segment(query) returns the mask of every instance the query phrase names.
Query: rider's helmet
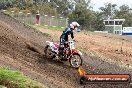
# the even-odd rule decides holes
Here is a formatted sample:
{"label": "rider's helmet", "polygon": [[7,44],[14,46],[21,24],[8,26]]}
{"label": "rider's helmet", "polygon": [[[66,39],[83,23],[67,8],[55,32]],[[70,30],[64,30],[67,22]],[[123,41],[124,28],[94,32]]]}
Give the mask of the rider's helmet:
{"label": "rider's helmet", "polygon": [[77,22],[73,22],[70,24],[70,28],[77,31],[78,32],[80,32],[80,26]]}

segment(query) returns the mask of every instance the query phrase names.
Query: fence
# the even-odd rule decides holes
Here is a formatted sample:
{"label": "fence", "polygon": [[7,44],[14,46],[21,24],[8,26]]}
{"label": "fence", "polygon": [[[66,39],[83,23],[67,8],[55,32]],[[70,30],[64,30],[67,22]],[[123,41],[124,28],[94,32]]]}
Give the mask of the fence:
{"label": "fence", "polygon": [[[68,23],[68,19],[63,17],[59,17],[44,15],[40,15],[40,20],[39,24],[43,26],[54,27],[61,27],[62,28],[67,27]],[[36,16],[30,13],[29,12],[26,16],[21,14],[21,12],[18,16],[14,16],[16,19],[26,23],[29,24],[33,25],[36,24]]]}

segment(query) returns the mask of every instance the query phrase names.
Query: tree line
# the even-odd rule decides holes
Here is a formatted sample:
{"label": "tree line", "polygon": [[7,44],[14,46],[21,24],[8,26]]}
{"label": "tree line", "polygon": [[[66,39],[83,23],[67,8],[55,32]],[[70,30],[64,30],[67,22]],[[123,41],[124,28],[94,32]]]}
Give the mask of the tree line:
{"label": "tree line", "polygon": [[35,14],[38,10],[39,11],[41,15],[42,14],[58,16],[64,16],[69,18],[69,22],[73,21],[77,21],[81,26],[82,24],[82,29],[93,31],[96,30],[101,31],[99,30],[104,30],[104,27],[103,20],[108,19],[125,19],[125,24],[124,22],[123,26],[132,26],[132,9],[127,5],[118,6],[118,5],[110,3],[105,4],[104,6],[99,8],[100,11],[94,11],[90,5],[90,1],[92,0],[0,0],[0,9],[15,10],[17,12],[21,11],[30,12]]}

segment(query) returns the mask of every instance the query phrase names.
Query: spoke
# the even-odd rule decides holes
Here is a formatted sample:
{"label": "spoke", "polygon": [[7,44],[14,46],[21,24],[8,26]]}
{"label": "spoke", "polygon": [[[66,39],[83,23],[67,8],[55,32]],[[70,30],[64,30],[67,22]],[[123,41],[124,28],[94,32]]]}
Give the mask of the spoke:
{"label": "spoke", "polygon": [[81,60],[79,55],[73,55],[71,61],[71,65],[72,63],[73,67],[77,67],[81,64]]}

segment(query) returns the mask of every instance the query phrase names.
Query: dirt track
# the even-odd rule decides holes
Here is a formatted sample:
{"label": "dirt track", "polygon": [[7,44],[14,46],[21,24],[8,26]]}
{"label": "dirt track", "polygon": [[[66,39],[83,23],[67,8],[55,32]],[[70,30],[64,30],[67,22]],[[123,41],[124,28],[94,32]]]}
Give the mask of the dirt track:
{"label": "dirt track", "polygon": [[[58,62],[46,60],[43,55],[43,50],[45,45],[45,41],[51,39],[42,35],[42,33],[34,31],[29,27],[25,26],[24,24],[19,22],[14,19],[4,15],[1,12],[0,14],[0,60],[0,65],[8,66],[14,69],[20,70],[22,72],[33,79],[45,84],[50,87],[53,88],[131,88],[131,85],[124,84],[120,85],[104,84],[88,84],[84,86],[79,85],[76,80],[77,76],[78,77],[78,71],[60,62]],[[120,68],[119,66],[108,64],[110,63],[105,62],[100,59],[92,57],[92,58],[88,56],[85,56],[83,57],[85,62],[84,68],[85,67],[88,73],[97,73],[97,72],[101,74],[102,73],[131,73],[132,75],[132,70],[130,69]],[[27,44],[31,44],[37,48],[41,53],[36,52],[32,50],[27,47]],[[88,63],[88,67],[86,66]]]}

